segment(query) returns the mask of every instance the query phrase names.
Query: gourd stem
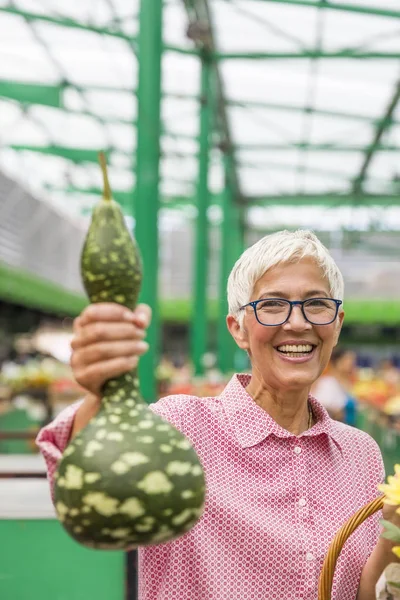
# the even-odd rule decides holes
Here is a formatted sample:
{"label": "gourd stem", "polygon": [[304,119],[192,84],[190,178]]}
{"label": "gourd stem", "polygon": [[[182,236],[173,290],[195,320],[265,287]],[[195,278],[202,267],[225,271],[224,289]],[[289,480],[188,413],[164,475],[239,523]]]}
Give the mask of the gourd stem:
{"label": "gourd stem", "polygon": [[103,176],[103,198],[106,200],[110,201],[112,198],[111,190],[108,177],[106,158],[104,152],[99,152],[99,161],[101,168]]}

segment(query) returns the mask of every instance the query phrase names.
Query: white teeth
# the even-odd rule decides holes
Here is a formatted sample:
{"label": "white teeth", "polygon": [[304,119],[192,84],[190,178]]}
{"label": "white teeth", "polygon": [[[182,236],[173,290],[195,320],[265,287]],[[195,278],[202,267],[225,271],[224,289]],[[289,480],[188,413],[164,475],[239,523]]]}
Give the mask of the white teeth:
{"label": "white teeth", "polygon": [[282,352],[301,353],[307,352],[311,352],[314,346],[310,345],[284,345],[278,347],[278,350]]}

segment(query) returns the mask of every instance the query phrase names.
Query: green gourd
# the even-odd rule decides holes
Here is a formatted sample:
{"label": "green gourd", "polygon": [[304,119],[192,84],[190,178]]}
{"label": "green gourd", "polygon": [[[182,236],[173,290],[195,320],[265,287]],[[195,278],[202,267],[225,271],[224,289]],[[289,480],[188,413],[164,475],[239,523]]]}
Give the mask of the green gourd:
{"label": "green gourd", "polygon": [[[58,518],[67,532],[78,542],[91,548],[122,550],[169,541],[185,533],[196,523],[203,510],[205,490],[204,474],[197,456],[190,442],[172,426],[151,411],[140,396],[137,371],[134,369],[120,377],[107,381],[102,391],[101,407],[97,415],[71,441],[64,452],[55,475],[54,502]],[[81,272],[84,286],[91,302],[116,302],[133,310],[136,305],[141,283],[142,273],[140,253],[125,224],[119,205],[112,200],[104,154],[100,158],[104,181],[104,196],[93,212],[92,220],[84,245],[81,260]]]}

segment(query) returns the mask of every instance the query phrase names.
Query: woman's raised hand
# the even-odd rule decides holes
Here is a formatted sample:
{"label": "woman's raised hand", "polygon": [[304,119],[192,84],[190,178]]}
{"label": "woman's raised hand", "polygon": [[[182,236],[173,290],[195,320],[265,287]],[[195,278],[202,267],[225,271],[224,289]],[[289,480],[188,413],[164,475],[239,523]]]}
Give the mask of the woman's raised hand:
{"label": "woman's raised hand", "polygon": [[138,363],[139,357],[148,350],[148,344],[144,340],[147,328],[151,320],[151,308],[147,305],[140,303],[133,312],[123,306],[116,303],[98,303],[89,305],[74,322],[74,334],[71,344],[72,350],[71,365],[75,379],[82,387],[95,396],[99,397],[102,386],[110,378],[119,376],[135,367]]}

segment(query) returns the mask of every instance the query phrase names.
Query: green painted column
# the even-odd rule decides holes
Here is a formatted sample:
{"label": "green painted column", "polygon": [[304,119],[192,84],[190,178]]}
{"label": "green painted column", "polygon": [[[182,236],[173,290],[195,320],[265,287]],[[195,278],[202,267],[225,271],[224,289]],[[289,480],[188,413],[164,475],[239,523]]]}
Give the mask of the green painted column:
{"label": "green painted column", "polygon": [[207,280],[209,251],[208,228],[208,219],[207,212],[209,204],[208,174],[209,166],[210,135],[212,120],[211,77],[211,60],[207,54],[203,52],[202,59],[201,82],[200,135],[199,140],[199,168],[197,198],[197,206],[198,212],[196,224],[195,243],[194,278],[192,287],[193,291],[193,309],[191,319],[191,356],[195,374],[200,376],[203,372],[202,358],[207,349],[207,331],[208,327],[207,310]]}
{"label": "green painted column", "polygon": [[138,106],[136,168],[136,187],[134,212],[136,220],[135,236],[142,253],[144,274],[140,301],[149,304],[153,311],[152,324],[148,331],[147,340],[150,345],[148,353],[141,358],[139,369],[141,391],[145,400],[150,403],[157,400],[156,379],[155,375],[158,358],[159,340],[158,289],[158,224],[159,190],[160,132],[161,67],[162,45],[162,0],[141,0],[138,55],[139,63],[139,75],[137,97]]}
{"label": "green painted column", "polygon": [[226,373],[232,372],[235,368],[235,356],[238,352],[237,346],[229,332],[226,325],[226,316],[228,312],[227,293],[227,280],[234,264],[244,250],[243,208],[234,194],[232,173],[233,165],[231,157],[225,153],[224,159],[225,185],[222,201],[221,242],[220,265],[219,293],[218,312],[217,349],[218,367],[221,372]]}
{"label": "green painted column", "polygon": [[218,315],[217,332],[217,360],[218,368],[223,374],[233,370],[234,359],[235,343],[227,328],[226,321],[226,316],[228,312],[227,291],[227,283],[228,277],[234,263],[233,224],[233,200],[232,191],[227,178],[222,198],[222,216],[220,236],[221,240],[219,283]]}
{"label": "green painted column", "polygon": [[245,249],[245,234],[244,211],[244,206],[238,203],[234,203],[232,207],[233,208],[235,224],[234,225],[234,261],[236,261]]}

